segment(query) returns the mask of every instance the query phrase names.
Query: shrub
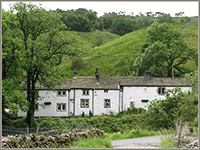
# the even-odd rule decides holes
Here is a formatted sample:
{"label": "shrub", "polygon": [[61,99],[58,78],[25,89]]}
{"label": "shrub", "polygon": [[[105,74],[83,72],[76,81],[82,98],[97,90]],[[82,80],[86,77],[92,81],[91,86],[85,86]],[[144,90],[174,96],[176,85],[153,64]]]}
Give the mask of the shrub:
{"label": "shrub", "polygon": [[198,114],[194,119],[192,123],[192,126],[198,128]]}

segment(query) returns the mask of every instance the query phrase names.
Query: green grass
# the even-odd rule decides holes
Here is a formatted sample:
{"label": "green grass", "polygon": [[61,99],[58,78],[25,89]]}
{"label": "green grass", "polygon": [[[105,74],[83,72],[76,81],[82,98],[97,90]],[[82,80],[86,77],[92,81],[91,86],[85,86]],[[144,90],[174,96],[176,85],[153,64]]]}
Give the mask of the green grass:
{"label": "green grass", "polygon": [[171,128],[167,130],[165,129],[161,129],[157,131],[149,130],[145,130],[145,129],[138,131],[134,129],[127,133],[124,133],[122,134],[119,132],[111,134],[108,134],[108,135],[111,139],[112,140],[128,139],[131,138],[144,137],[148,136],[161,135],[169,134],[174,132],[175,131]]}
{"label": "green grass", "polygon": [[[173,135],[175,134],[169,134],[166,136],[161,138],[161,142],[159,146],[159,148],[177,148],[177,147],[178,146],[173,143],[172,142],[174,136]],[[182,145],[178,148],[186,148],[184,145]]]}
{"label": "green grass", "polygon": [[67,147],[70,148],[113,148],[113,146],[111,144],[111,139],[107,137],[106,138],[96,137],[97,138],[83,139],[77,142],[73,142],[71,146]]}
{"label": "green grass", "polygon": [[161,140],[161,143],[159,147],[160,148],[178,148],[172,143],[173,135],[169,135],[165,137],[164,136]]}
{"label": "green grass", "polygon": [[[141,49],[143,44],[145,44],[146,36],[146,28],[145,28],[123,35],[125,36],[121,36],[114,34],[110,33],[106,31],[107,37],[109,37],[109,42],[106,43],[96,48],[91,48],[91,44],[92,36],[91,38],[92,32],[84,33],[77,32],[77,34],[80,38],[80,44],[81,42],[85,46],[86,50],[81,53],[80,55],[82,55],[86,65],[85,68],[78,70],[79,77],[80,76],[94,76],[94,72],[96,67],[98,66],[100,72],[100,76],[118,76],[120,70],[118,66],[120,66],[120,62],[124,59],[127,59],[123,57],[92,57],[90,56],[115,55],[129,55],[127,56],[133,55],[141,55],[142,53]],[[181,30],[181,31],[185,36],[185,41],[195,47],[198,48],[198,22],[194,22],[187,27]],[[62,70],[64,66],[64,70],[68,73],[67,74],[68,79],[73,77],[74,70],[70,69],[71,65],[71,61],[70,60],[66,62],[65,62],[60,66]],[[183,66],[185,66],[192,69],[193,70],[197,70],[198,67],[195,63],[193,59],[191,59]],[[172,24],[178,29],[182,26],[188,23],[183,22],[185,23],[180,22],[181,17],[180,17],[173,19],[176,20]],[[134,57],[130,57],[133,59],[137,58],[136,57],[136,56]],[[192,18],[193,21],[196,18]],[[74,31],[70,31],[71,33]]]}

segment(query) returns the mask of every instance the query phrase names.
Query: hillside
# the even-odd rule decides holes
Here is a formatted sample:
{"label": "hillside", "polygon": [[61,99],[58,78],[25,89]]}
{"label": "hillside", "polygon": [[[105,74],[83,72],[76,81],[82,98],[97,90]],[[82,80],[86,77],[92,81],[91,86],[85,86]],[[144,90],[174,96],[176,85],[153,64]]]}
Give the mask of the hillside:
{"label": "hillside", "polygon": [[[114,36],[113,40],[98,47],[89,49],[88,50],[83,52],[81,55],[84,61],[85,67],[82,69],[78,70],[78,75],[81,76],[93,76],[95,71],[95,69],[98,65],[99,68],[100,76],[119,76],[124,59],[125,60],[128,58],[130,59],[130,63],[134,62],[134,61],[137,56],[129,57],[125,57],[125,56],[136,55],[141,55],[142,53],[142,46],[145,42],[146,36],[146,28],[144,28],[139,30],[123,35],[125,36]],[[187,42],[196,47],[198,47],[198,22],[194,22],[187,27],[181,30],[181,31],[185,36],[186,43]],[[71,60],[66,61],[61,65],[62,69],[66,71],[66,77],[72,78],[74,70],[70,70],[71,64]],[[184,66],[188,67],[193,70],[197,70],[197,65],[196,65],[194,60],[192,59]],[[91,40],[91,36],[85,35],[82,33],[78,33],[80,36],[81,34],[83,39],[84,37],[84,41],[82,38],[83,43],[89,47],[89,44],[86,44]],[[182,22],[180,22],[180,18],[179,18],[175,20],[174,26],[178,29],[188,23]],[[124,57],[115,57],[118,55],[125,55]],[[192,18],[193,21],[196,18]],[[94,57],[94,56],[98,56],[99,57]]]}

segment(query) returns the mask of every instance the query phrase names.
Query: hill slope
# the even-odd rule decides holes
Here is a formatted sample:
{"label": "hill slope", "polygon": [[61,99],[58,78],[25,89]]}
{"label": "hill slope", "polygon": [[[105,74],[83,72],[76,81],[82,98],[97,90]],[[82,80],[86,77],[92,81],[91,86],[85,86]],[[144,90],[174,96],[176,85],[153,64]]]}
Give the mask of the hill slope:
{"label": "hill slope", "polygon": [[[82,57],[84,61],[85,67],[82,69],[78,70],[78,75],[81,76],[94,76],[95,69],[98,65],[100,76],[116,76],[120,75],[121,68],[122,62],[128,58],[130,59],[130,63],[134,62],[134,61],[137,56],[128,57],[128,56],[133,55],[141,55],[142,53],[142,45],[145,44],[146,34],[146,28],[138,30],[137,30],[120,37],[120,36],[113,40],[100,46],[97,48],[90,49],[81,54]],[[181,31],[185,36],[185,38],[186,42],[196,47],[198,47],[198,22],[194,22],[187,27],[181,30]],[[71,64],[71,60],[66,60],[62,66],[61,66],[66,72],[66,77],[72,78],[74,70],[70,70]],[[193,70],[197,70],[197,66],[194,60],[192,59],[184,66],[189,67]],[[174,24],[175,28],[179,29],[179,28],[188,23],[181,23],[178,19]],[[115,57],[118,55],[126,55],[123,57]],[[93,57],[95,56],[100,56],[98,57]]]}

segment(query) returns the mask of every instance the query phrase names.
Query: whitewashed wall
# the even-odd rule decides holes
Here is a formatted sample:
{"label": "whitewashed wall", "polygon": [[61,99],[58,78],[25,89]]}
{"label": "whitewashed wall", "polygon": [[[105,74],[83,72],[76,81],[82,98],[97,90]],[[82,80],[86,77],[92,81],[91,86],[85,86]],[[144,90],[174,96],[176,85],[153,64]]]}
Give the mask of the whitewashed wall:
{"label": "whitewashed wall", "polygon": [[[111,111],[117,113],[119,112],[119,90],[108,90],[108,93],[104,93],[104,90],[94,90],[94,115],[101,115],[103,113],[108,114],[110,110]],[[110,99],[110,101],[111,107],[109,108],[104,108],[104,99]]]}
{"label": "whitewashed wall", "polygon": [[[135,102],[135,107],[138,108],[140,107],[143,108],[147,109],[147,107],[146,107],[149,102],[155,99],[157,99],[161,100],[165,99],[165,95],[159,95],[157,91],[158,87],[124,87],[123,94],[123,110],[127,110],[127,108],[130,108],[130,103],[131,101]],[[182,92],[183,91],[187,91],[192,89],[188,87],[187,87],[181,87]],[[165,86],[166,90],[170,89],[174,89],[176,87],[166,87]],[[142,102],[141,101],[141,100],[148,100],[150,101],[146,103]]]}
{"label": "whitewashed wall", "polygon": [[[36,111],[35,112],[34,116],[38,117],[41,116],[68,116],[68,93],[66,90],[66,96],[57,96],[57,92],[55,91],[44,90],[40,90],[39,93],[39,94],[42,98],[42,100],[40,100],[36,103],[43,104],[45,103],[43,102],[51,102],[51,104],[49,105],[45,105],[45,109],[43,109],[40,105],[39,107],[39,111],[34,110]],[[57,103],[66,103],[66,111],[60,112],[58,112],[56,106],[57,108]],[[18,116],[26,116],[26,113],[20,110],[18,113]]]}
{"label": "whitewashed wall", "polygon": [[[108,114],[110,110],[111,111],[115,113],[118,113],[120,108],[120,111],[125,110],[130,107],[130,103],[131,101],[135,102],[135,107],[137,108],[141,107],[147,109],[146,105],[151,101],[155,99],[159,99],[161,100],[165,99],[165,95],[159,95],[157,91],[158,87],[123,87],[123,92],[119,92],[119,90],[108,90],[108,93],[104,92],[104,90],[94,90],[94,96],[93,98],[92,91],[93,90],[89,90],[89,95],[85,96],[82,91],[83,90],[77,89],[75,91],[75,114],[76,116],[81,115],[83,110],[85,113],[85,115],[89,115],[89,110],[93,111],[94,116],[95,115],[100,115],[103,113]],[[43,109],[40,105],[39,107],[39,111],[35,111],[35,115],[36,117],[43,116],[68,116],[74,114],[74,107],[73,103],[69,100],[69,102],[68,103],[69,96],[71,100],[72,99],[74,99],[74,90],[70,90],[70,96],[69,95],[68,97],[68,92],[66,89],[66,96],[57,96],[57,91],[41,90],[40,89],[39,94],[42,98],[43,97],[41,101],[38,101],[39,104],[44,104],[44,102],[51,102],[51,105],[45,105],[45,109]],[[66,103],[66,111],[61,112],[57,111],[57,103]],[[89,108],[81,108],[81,99],[89,99]],[[104,99],[110,99],[111,104],[111,108],[104,108]],[[26,116],[26,112],[19,110],[18,114],[19,118],[21,116]],[[182,92],[183,91],[187,91],[192,89],[189,87],[181,87]],[[141,102],[141,100],[149,100],[149,102],[147,103]],[[175,87],[166,87],[166,89],[172,89]]]}
{"label": "whitewashed wall", "polygon": [[[75,92],[75,116],[78,116],[82,114],[82,111],[84,111],[85,115],[89,115],[89,110],[93,111],[92,110],[92,90],[89,90],[89,95],[83,95],[83,91],[79,89],[78,88]],[[87,108],[81,108],[81,99],[89,99],[89,107]]]}

